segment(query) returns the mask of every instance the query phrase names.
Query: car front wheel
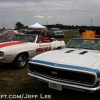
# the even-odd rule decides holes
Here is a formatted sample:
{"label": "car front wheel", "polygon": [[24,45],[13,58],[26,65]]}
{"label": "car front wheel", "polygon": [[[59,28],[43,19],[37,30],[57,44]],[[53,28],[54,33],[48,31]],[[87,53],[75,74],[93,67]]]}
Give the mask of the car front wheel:
{"label": "car front wheel", "polygon": [[26,67],[28,61],[28,57],[27,54],[23,53],[22,53],[18,55],[17,56],[13,62],[13,65],[18,68],[22,68]]}

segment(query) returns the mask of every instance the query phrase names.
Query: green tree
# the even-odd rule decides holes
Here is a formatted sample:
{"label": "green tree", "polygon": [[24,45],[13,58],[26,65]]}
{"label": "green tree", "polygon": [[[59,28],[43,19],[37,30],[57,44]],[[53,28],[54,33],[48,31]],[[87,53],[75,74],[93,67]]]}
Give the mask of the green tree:
{"label": "green tree", "polygon": [[21,22],[17,22],[15,28],[16,29],[20,29],[24,27],[24,26]]}

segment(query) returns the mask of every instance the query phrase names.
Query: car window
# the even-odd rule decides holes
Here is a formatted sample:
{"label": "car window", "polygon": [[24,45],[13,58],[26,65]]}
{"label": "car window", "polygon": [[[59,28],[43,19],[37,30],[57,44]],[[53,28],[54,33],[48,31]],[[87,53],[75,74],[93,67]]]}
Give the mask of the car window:
{"label": "car window", "polygon": [[0,36],[2,36],[6,34],[6,31],[5,31],[1,33]]}
{"label": "car window", "polygon": [[27,42],[35,42],[35,39],[37,39],[33,36],[28,36],[27,38]]}
{"label": "car window", "polygon": [[51,29],[54,31],[62,31],[58,28],[54,28],[56,29]]}
{"label": "car window", "polygon": [[36,40],[36,36],[32,35],[34,36],[30,35],[18,35],[12,40],[16,41],[20,41],[29,42],[35,42]]}
{"label": "car window", "polygon": [[9,34],[7,35],[9,40],[12,40],[15,35],[16,34]]}

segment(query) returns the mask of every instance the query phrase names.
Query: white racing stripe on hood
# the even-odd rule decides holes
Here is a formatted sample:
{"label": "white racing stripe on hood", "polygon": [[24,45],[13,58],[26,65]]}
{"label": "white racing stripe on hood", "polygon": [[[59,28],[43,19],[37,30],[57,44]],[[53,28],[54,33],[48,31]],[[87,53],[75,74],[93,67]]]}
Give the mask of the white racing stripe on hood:
{"label": "white racing stripe on hood", "polygon": [[[83,49],[85,50],[73,49],[68,49],[70,48],[66,49],[68,48],[60,50],[59,50],[47,52],[39,55],[33,58],[33,59],[37,60],[41,60],[51,62],[63,64],[72,65],[76,66],[89,67],[89,68],[93,66],[100,58],[100,56],[97,54],[99,53],[93,52]],[[87,53],[83,54],[78,54],[84,51],[88,51]],[[74,51],[67,53],[64,52],[69,51],[70,50],[74,50]]]}

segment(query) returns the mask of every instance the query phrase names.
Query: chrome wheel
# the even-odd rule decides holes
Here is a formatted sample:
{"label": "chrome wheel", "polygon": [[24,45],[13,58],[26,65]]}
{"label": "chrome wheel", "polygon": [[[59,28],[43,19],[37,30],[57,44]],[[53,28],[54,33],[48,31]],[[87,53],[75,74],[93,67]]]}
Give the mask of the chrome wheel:
{"label": "chrome wheel", "polygon": [[24,67],[26,65],[27,61],[27,56],[25,55],[20,55],[17,61],[18,66],[20,67]]}
{"label": "chrome wheel", "polygon": [[19,54],[15,59],[13,63],[14,65],[15,66],[19,68],[22,68],[26,66],[27,64],[28,59],[27,54],[21,53],[23,54]]}

